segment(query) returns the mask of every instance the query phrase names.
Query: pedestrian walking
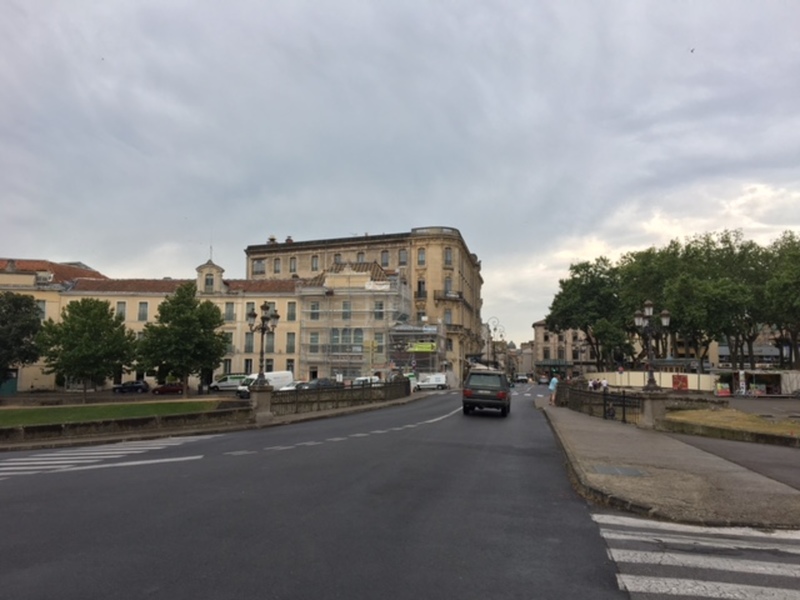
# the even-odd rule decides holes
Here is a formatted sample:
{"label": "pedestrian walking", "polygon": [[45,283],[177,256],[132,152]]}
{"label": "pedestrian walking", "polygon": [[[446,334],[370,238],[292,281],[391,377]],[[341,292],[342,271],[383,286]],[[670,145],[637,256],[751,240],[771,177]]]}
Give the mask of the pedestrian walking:
{"label": "pedestrian walking", "polygon": [[549,404],[554,406],[555,404],[557,387],[559,382],[557,374],[554,374],[551,379],[549,384],[549,388],[550,394]]}

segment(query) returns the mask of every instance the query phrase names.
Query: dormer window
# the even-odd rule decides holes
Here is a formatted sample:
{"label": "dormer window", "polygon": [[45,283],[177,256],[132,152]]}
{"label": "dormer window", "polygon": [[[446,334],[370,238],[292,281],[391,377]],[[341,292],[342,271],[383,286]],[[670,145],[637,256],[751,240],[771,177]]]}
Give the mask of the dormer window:
{"label": "dormer window", "polygon": [[214,275],[210,273],[205,275],[204,288],[205,293],[212,293],[214,290]]}

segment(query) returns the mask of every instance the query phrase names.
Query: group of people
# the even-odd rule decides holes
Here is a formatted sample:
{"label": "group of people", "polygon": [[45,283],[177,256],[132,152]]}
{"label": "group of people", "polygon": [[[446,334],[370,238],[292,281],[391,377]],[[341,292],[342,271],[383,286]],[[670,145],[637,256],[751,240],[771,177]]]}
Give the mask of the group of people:
{"label": "group of people", "polygon": [[590,391],[606,391],[608,388],[608,383],[607,379],[603,378],[602,381],[596,378],[588,380],[588,387]]}

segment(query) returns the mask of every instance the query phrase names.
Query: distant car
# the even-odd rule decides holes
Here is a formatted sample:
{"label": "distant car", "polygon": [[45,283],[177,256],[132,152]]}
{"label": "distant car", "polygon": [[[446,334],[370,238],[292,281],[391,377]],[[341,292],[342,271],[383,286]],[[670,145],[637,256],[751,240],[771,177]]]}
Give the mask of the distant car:
{"label": "distant car", "polygon": [[543,375],[538,378],[538,384],[543,385],[549,385],[550,379],[546,376]]}
{"label": "distant car", "polygon": [[247,376],[246,374],[227,374],[220,377],[215,381],[209,385],[209,391],[213,392],[226,391],[236,391]]}
{"label": "distant car", "polygon": [[298,389],[302,389],[302,384],[306,383],[302,381],[295,381],[291,383],[283,386],[278,390],[281,391],[290,391]]}
{"label": "distant car", "polygon": [[183,394],[184,389],[182,383],[167,383],[157,386],[152,389],[152,394],[156,395],[175,394],[179,395]]}
{"label": "distant car", "polygon": [[469,373],[463,385],[462,396],[463,414],[469,415],[477,408],[483,409],[488,408],[499,409],[504,418],[510,413],[511,395],[510,384],[504,372],[500,371],[483,370],[474,370]]}
{"label": "distant car", "polygon": [[114,385],[112,389],[113,393],[117,393],[121,394],[126,393],[144,393],[150,390],[149,384],[145,381],[141,380],[129,381]]}
{"label": "distant car", "polygon": [[516,382],[521,383],[527,383],[528,381],[528,377],[524,374],[518,374],[516,377]]}
{"label": "distant car", "polygon": [[344,384],[333,379],[325,378],[316,378],[302,384],[297,387],[297,389],[317,389],[340,388],[344,387]]}

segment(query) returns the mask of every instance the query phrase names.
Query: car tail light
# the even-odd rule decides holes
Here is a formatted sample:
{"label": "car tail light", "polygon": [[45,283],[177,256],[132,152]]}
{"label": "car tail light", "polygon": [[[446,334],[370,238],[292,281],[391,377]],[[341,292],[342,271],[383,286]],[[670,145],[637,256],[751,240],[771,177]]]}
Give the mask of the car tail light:
{"label": "car tail light", "polygon": [[505,400],[507,397],[507,392],[503,391],[499,391],[501,392],[498,392],[497,397],[499,400]]}
{"label": "car tail light", "polygon": [[472,390],[467,388],[463,390],[463,395],[466,397],[472,397]]}

